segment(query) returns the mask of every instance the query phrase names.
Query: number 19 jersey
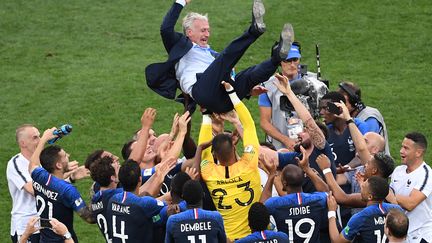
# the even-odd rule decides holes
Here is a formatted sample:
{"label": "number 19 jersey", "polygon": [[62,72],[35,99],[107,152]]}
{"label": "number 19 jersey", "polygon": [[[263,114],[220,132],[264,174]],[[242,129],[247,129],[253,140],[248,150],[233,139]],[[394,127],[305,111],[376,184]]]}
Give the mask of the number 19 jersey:
{"label": "number 19 jersey", "polygon": [[279,197],[269,198],[265,203],[265,205],[269,211],[269,212],[275,219],[278,230],[288,234],[290,242],[320,242],[319,233],[322,220],[327,220],[327,218],[322,218],[327,207],[327,193],[323,192],[316,192],[314,193],[294,193]]}

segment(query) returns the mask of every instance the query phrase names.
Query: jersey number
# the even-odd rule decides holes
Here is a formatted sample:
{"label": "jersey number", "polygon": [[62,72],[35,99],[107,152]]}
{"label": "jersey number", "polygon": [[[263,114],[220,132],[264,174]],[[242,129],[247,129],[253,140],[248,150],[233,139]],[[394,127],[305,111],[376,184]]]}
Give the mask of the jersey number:
{"label": "jersey number", "polygon": [[385,243],[387,239],[386,235],[384,234],[381,238],[381,231],[379,230],[375,230],[374,233],[376,235],[377,239],[377,241],[375,242],[380,243]]}
{"label": "jersey number", "polygon": [[[206,235],[198,235],[198,238],[199,242],[204,243],[206,243]],[[195,236],[193,235],[189,235],[191,236],[187,236],[188,241],[191,243],[195,243],[196,242],[195,240]]]}
{"label": "jersey number", "polygon": [[108,234],[108,230],[107,226],[108,228],[107,222],[105,218],[102,214],[98,214],[97,217],[97,222],[99,227],[103,232],[104,235],[107,242],[111,242],[110,241]]}
{"label": "jersey number", "polygon": [[118,238],[120,238],[122,241],[122,243],[126,243],[127,238],[128,240],[128,236],[129,235],[125,234],[125,223],[124,221],[120,221],[120,233],[117,232],[117,226],[116,217],[114,214],[112,217],[113,236],[113,237]]}
{"label": "jersey number", "polygon": [[[237,185],[237,188],[240,188],[244,187],[244,191],[245,191],[249,192],[250,196],[250,198],[245,202],[240,201],[238,198],[235,198],[235,202],[240,206],[247,206],[251,204],[254,198],[254,191],[251,187],[250,189],[250,181]],[[223,200],[225,195],[226,196],[227,195],[227,191],[221,188],[216,188],[218,189],[214,189],[211,194],[214,197],[218,196],[219,198],[217,207],[219,208],[217,209],[230,209],[233,207],[230,205],[223,205]],[[222,195],[218,194],[221,193]]]}
{"label": "jersey number", "polygon": [[[299,237],[305,239],[303,243],[308,243],[310,240],[313,234],[315,226],[315,222],[312,219],[308,218],[304,218],[300,220],[293,227],[293,221],[290,219],[286,219],[285,222],[288,226],[289,239],[290,243],[294,243],[294,232]],[[310,228],[308,232],[301,232],[300,229],[301,225],[305,223],[309,224]]]}
{"label": "jersey number", "polygon": [[49,201],[48,200],[46,204],[45,201],[40,195],[37,195],[36,198],[36,205],[39,206],[39,209],[37,213],[40,217],[42,215],[43,211],[44,211],[46,206],[48,206],[48,217],[49,219],[53,218],[53,204]]}

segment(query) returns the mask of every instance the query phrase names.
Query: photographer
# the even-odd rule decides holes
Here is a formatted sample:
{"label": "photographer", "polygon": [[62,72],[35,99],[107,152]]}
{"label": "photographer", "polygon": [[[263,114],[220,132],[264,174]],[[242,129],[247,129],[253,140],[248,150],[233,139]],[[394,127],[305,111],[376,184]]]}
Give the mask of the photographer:
{"label": "photographer", "polygon": [[[263,84],[268,89],[267,93],[261,94],[258,100],[260,115],[260,123],[261,127],[266,134],[266,141],[274,145],[276,149],[287,148],[292,150],[295,143],[296,137],[292,132],[299,128],[299,122],[292,106],[289,101],[278,89],[273,83],[277,79],[273,76]],[[319,117],[319,108],[318,110],[319,101],[324,94],[329,91],[325,84],[316,78],[316,74],[303,70],[300,64],[301,52],[301,48],[299,42],[294,42],[288,54],[287,58],[280,63],[282,75],[288,78],[294,92],[303,105],[306,107],[314,118]]]}

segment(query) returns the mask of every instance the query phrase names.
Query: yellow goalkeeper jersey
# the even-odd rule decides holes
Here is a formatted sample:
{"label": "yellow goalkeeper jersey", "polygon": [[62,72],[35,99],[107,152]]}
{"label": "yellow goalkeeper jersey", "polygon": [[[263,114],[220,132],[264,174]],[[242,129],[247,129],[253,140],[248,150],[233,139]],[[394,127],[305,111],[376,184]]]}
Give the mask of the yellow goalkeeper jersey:
{"label": "yellow goalkeeper jersey", "polygon": [[[221,214],[224,220],[224,224],[227,237],[233,240],[245,237],[251,233],[248,223],[248,212],[252,203],[259,201],[261,194],[260,176],[258,169],[258,161],[259,143],[254,122],[249,112],[244,104],[241,102],[234,106],[243,127],[244,133],[243,139],[244,149],[241,159],[231,166],[224,166],[215,164],[211,152],[211,147],[202,152],[201,175],[209,190],[214,203],[217,209]],[[199,143],[212,139],[212,128],[210,124],[202,124],[200,132]]]}

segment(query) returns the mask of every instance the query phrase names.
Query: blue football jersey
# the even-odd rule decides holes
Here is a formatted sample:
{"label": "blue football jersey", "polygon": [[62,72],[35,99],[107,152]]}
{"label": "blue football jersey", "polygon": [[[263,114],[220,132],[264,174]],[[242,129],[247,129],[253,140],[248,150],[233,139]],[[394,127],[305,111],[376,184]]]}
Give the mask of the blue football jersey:
{"label": "blue football jersey", "polygon": [[266,231],[258,231],[251,234],[241,239],[235,241],[235,243],[282,243],[289,242],[289,240],[288,235],[282,232],[276,232],[268,230],[264,230]]}
{"label": "blue football jersey", "polygon": [[307,193],[301,193],[294,193],[286,195],[282,197],[277,197],[269,198],[265,203],[265,205],[269,211],[270,214],[274,217],[278,231],[282,231],[288,235],[290,241],[299,242],[303,242],[307,240],[309,242],[320,242],[319,231],[320,231],[321,223],[327,220],[327,218],[322,218],[327,207],[327,193],[323,192]]}
{"label": "blue football jersey", "polygon": [[[38,167],[33,170],[31,175],[33,182],[33,187],[35,195],[38,215],[42,218],[55,218],[64,224],[65,224],[72,236],[75,242],[78,242],[73,226],[73,211],[77,211],[86,206],[86,205],[79,192],[74,186],[67,182],[52,175],[42,167]],[[58,235],[49,229],[40,229],[40,242],[64,242],[63,237]]]}
{"label": "blue football jersey", "polygon": [[108,226],[109,225],[107,219],[107,209],[110,198],[115,194],[123,192],[123,188],[119,188],[115,189],[99,190],[93,197],[91,203],[92,215],[95,220],[97,223],[100,230],[107,242],[109,243],[112,238],[112,234],[111,236],[109,235]]}
{"label": "blue football jersey", "polygon": [[366,243],[375,242],[386,242],[386,237],[384,233],[384,228],[385,218],[387,214],[390,209],[395,208],[402,210],[399,205],[384,203],[381,203],[368,206],[358,213],[352,216],[347,225],[342,231],[343,236],[348,240],[355,242],[362,242]]}
{"label": "blue football jersey", "polygon": [[140,197],[130,192],[123,192],[113,195],[109,201],[107,210],[108,224],[110,227],[108,231],[109,236],[112,236],[112,243],[118,243],[127,242],[131,243],[136,242],[152,242],[153,238],[153,216],[157,215],[164,206],[163,202],[148,196]]}
{"label": "blue football jersey", "polygon": [[169,217],[167,221],[165,243],[175,242],[182,243],[198,242],[217,243],[215,242],[226,243],[226,236],[222,217],[218,211],[210,211],[194,208]]}

